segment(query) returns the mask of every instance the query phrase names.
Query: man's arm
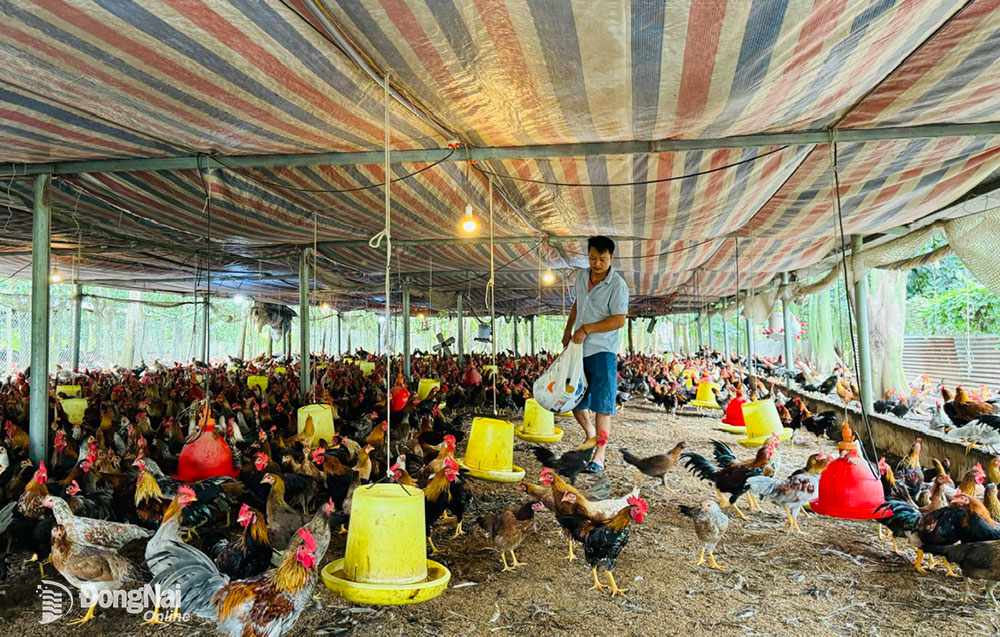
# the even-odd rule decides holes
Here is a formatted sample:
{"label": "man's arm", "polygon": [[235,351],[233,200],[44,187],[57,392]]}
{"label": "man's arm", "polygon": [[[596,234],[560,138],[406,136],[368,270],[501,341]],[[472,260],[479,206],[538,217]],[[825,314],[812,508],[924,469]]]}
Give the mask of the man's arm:
{"label": "man's arm", "polygon": [[583,342],[588,335],[593,333],[614,331],[621,328],[626,322],[626,314],[616,314],[596,322],[584,325],[573,334],[572,341],[579,344]]}
{"label": "man's arm", "polygon": [[568,321],[564,329],[564,335],[563,333],[562,343],[565,348],[573,337],[573,326],[575,323],[577,310],[575,300],[569,314]]}

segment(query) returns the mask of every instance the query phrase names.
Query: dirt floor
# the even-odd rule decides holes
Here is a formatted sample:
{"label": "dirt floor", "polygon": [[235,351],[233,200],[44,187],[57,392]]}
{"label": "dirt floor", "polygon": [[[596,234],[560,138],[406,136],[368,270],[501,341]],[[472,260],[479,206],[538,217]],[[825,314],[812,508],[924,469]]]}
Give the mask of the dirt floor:
{"label": "dirt floor", "polygon": [[[784,514],[768,504],[747,523],[735,518],[716,553],[725,573],[691,566],[697,545],[690,521],[679,514],[677,504],[695,504],[713,495],[711,486],[678,469],[669,480],[677,495],[653,488],[653,480],[645,481],[649,512],[643,524],[633,526],[631,540],[617,563],[616,580],[629,591],[625,599],[590,590],[590,571],[583,561],[566,562],[566,542],[549,512],[537,516],[536,533],[525,541],[517,556],[529,565],[514,572],[500,573],[500,560],[476,531],[475,516],[521,503],[514,486],[473,481],[474,502],[465,525],[468,535],[452,540],[453,522],[439,523],[434,539],[443,552],[436,558],[452,570],[451,586],[440,598],[420,605],[389,608],[359,607],[333,597],[321,584],[292,635],[497,635],[551,634],[598,635],[803,635],[1000,634],[1000,614],[982,597],[983,583],[973,583],[971,601],[963,603],[963,581],[946,578],[941,568],[926,576],[917,575],[904,558],[893,554],[887,540],[877,540],[875,524],[811,516],[800,521],[805,535],[786,535],[783,526]],[[713,430],[716,417],[688,415],[676,422],[638,399],[617,416],[609,456],[608,474],[617,494],[629,491],[634,474],[616,452],[619,445],[641,454],[665,451],[682,438],[690,450],[709,456],[713,438],[731,442],[739,459],[752,454],[734,443],[737,437]],[[158,629],[138,626],[140,620],[121,611],[99,612],[96,620],[80,628],[56,624],[40,626],[41,606],[34,590],[39,578],[36,565],[22,566],[16,554],[8,580],[0,589],[0,634],[7,635],[152,635],[214,634],[211,626],[195,621]],[[836,453],[835,444],[824,441],[819,448],[808,433],[793,450],[782,444],[782,476],[803,465],[806,456],[819,450]],[[517,441],[514,459],[535,479],[540,469],[524,442]],[[582,437],[572,421],[561,421],[568,434],[560,449],[577,444]],[[345,537],[334,536],[327,558],[341,557],[344,551]]]}

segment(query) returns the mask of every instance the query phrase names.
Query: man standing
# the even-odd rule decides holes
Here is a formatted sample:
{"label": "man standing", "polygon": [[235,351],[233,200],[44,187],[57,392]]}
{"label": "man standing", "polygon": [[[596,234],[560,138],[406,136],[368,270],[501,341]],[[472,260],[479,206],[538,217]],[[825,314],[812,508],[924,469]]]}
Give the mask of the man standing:
{"label": "man standing", "polygon": [[[606,442],[610,435],[610,417],[616,413],[618,330],[625,325],[629,299],[628,287],[621,275],[612,268],[615,246],[613,240],[604,236],[595,236],[588,239],[588,255],[590,267],[579,272],[574,287],[574,301],[563,336],[564,348],[570,341],[583,345],[585,375],[588,383],[588,389],[573,413],[588,439],[596,437],[599,430],[605,433],[604,439],[598,446],[585,472],[602,473],[605,464]],[[596,414],[596,429],[589,416],[588,409]]]}

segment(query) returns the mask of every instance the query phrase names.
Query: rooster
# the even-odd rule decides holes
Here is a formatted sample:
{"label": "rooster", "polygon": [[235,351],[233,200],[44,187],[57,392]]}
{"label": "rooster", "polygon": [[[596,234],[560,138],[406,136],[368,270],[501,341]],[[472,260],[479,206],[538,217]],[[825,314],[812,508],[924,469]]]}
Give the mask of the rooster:
{"label": "rooster", "polygon": [[552,469],[575,485],[576,480],[586,467],[590,460],[595,447],[606,445],[608,436],[607,432],[603,430],[598,430],[596,437],[588,439],[579,446],[558,456],[554,455],[551,450],[538,446],[531,447],[537,460],[544,466]]}
{"label": "rooster", "polygon": [[[719,496],[720,506],[731,506],[741,519],[748,520],[736,504],[737,500],[750,489],[747,481],[750,477],[763,475],[777,449],[778,443],[772,436],[757,453],[753,460],[745,463],[737,463],[728,446],[721,442],[713,441],[716,446],[715,454],[721,468],[699,454],[688,452],[681,455],[686,460],[685,465],[690,471],[700,478],[713,483]],[[722,493],[730,493],[728,500],[723,497]]]}
{"label": "rooster", "polygon": [[958,385],[956,389],[953,401],[946,389],[942,387],[942,395],[946,401],[943,406],[945,413],[956,426],[960,427],[985,416],[997,415],[997,407],[994,403],[971,401],[962,385]]}
{"label": "rooster", "polygon": [[71,542],[110,549],[120,549],[128,543],[150,537],[153,533],[146,529],[132,524],[115,522],[76,516],[71,509],[69,504],[64,499],[49,495],[45,497],[42,502],[44,506],[50,508],[58,524],[63,527],[66,535]]}
{"label": "rooster", "polygon": [[833,458],[825,454],[814,454],[809,457],[805,468],[792,474],[789,478],[780,481],[772,477],[761,475],[748,478],[747,482],[751,491],[762,498],[769,499],[784,507],[787,516],[786,523],[786,531],[802,533],[797,520],[800,510],[817,495],[820,475]]}
{"label": "rooster", "polygon": [[[591,590],[603,590],[607,588],[598,580],[598,568],[603,565],[610,588],[611,597],[618,595],[624,596],[628,589],[619,589],[612,573],[615,563],[620,553],[629,542],[629,525],[634,522],[641,523],[649,507],[642,498],[630,497],[627,505],[608,521],[595,521],[581,515],[558,515],[557,520],[562,527],[568,531],[573,539],[583,545],[586,559],[591,566],[594,584]],[[567,497],[571,503],[576,498],[574,494],[568,492]]]}
{"label": "rooster", "polygon": [[237,521],[244,531],[236,538],[229,541],[221,540],[213,546],[210,553],[216,566],[223,575],[238,579],[252,577],[264,572],[270,565],[273,550],[269,538],[267,525],[261,513],[244,503],[238,514]]}
{"label": "rooster", "polygon": [[317,541],[307,528],[300,528],[286,550],[279,566],[251,578],[234,580],[222,574],[205,554],[175,538],[169,540],[155,553],[146,559],[147,566],[155,575],[150,585],[180,591],[179,608],[204,619],[214,621],[219,632],[230,637],[281,637],[293,628],[303,610],[312,600],[312,594],[318,579],[316,565],[328,546]]}

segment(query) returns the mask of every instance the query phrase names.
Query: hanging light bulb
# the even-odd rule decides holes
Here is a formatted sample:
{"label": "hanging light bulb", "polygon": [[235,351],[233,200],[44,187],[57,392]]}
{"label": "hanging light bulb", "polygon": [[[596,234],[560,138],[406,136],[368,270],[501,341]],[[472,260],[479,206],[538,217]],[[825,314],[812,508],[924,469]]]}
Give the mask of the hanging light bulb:
{"label": "hanging light bulb", "polygon": [[321,304],[321,309],[325,311],[329,310],[329,303],[325,302]]}
{"label": "hanging light bulb", "polygon": [[50,283],[58,283],[62,281],[62,277],[58,270],[58,266],[54,266],[52,272],[50,276]]}
{"label": "hanging light bulb", "polygon": [[461,226],[464,232],[471,234],[476,231],[478,227],[478,223],[473,215],[473,209],[471,203],[468,203],[465,208],[465,214]]}
{"label": "hanging light bulb", "polygon": [[237,304],[242,305],[246,303],[247,299],[244,295],[240,294],[236,294],[233,298],[233,301]]}
{"label": "hanging light bulb", "polygon": [[416,316],[417,319],[420,320],[424,320],[425,318],[425,314],[422,312],[418,312]]}
{"label": "hanging light bulb", "polygon": [[547,285],[551,285],[555,279],[554,275],[550,269],[547,269],[542,278],[543,283]]}

